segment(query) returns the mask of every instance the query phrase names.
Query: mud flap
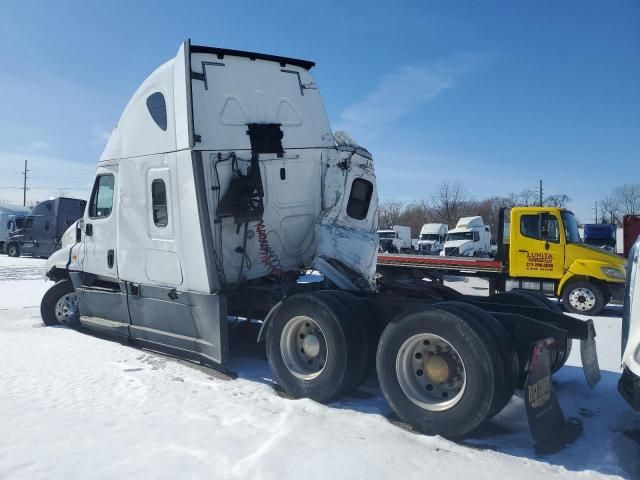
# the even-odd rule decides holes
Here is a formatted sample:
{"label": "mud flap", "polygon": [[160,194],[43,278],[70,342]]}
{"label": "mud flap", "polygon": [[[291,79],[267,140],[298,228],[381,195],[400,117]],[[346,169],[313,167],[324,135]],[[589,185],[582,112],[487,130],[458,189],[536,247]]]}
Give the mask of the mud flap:
{"label": "mud flap", "polygon": [[529,373],[524,388],[524,396],[526,412],[531,434],[536,445],[544,445],[563,441],[565,426],[565,419],[557,399],[551,378],[549,345],[554,342],[551,338],[540,340],[534,345],[530,363]]}
{"label": "mud flap", "polygon": [[599,381],[600,381],[601,377],[599,366],[595,341],[595,329],[592,320],[587,320],[588,328],[588,334],[587,339],[581,340],[580,345],[581,359],[584,373],[587,383],[592,390]]}

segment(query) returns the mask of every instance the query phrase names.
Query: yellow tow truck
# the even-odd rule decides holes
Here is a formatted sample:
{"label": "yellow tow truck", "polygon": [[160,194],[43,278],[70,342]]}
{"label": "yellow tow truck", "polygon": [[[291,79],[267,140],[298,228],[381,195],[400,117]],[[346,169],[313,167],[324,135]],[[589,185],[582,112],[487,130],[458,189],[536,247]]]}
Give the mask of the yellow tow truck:
{"label": "yellow tow truck", "polygon": [[505,292],[518,289],[539,292],[546,295],[560,298],[567,311],[588,315],[597,315],[611,300],[618,301],[623,299],[625,280],[625,260],[620,256],[582,243],[574,214],[569,210],[552,207],[513,207],[509,213],[501,209],[498,236],[496,258],[435,257],[419,255],[378,255],[378,265],[380,269],[399,267],[433,271],[436,278],[446,275],[477,276],[489,278],[491,291]]}

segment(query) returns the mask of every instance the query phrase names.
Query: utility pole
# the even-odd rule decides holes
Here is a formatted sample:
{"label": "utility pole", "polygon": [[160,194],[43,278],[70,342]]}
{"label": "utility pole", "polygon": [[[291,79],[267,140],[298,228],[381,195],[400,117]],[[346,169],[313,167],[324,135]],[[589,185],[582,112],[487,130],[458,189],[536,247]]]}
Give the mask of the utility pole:
{"label": "utility pole", "polygon": [[596,200],[595,204],[594,209],[595,207],[595,222],[597,225],[598,221],[598,203]]}
{"label": "utility pole", "polygon": [[27,174],[30,170],[27,168],[28,164],[28,160],[25,160],[23,175],[24,175],[23,190],[23,206],[26,206],[26,200],[27,182],[27,178],[28,178]]}
{"label": "utility pole", "polygon": [[539,180],[539,206],[542,207],[543,205],[543,191],[542,180],[543,179]]}

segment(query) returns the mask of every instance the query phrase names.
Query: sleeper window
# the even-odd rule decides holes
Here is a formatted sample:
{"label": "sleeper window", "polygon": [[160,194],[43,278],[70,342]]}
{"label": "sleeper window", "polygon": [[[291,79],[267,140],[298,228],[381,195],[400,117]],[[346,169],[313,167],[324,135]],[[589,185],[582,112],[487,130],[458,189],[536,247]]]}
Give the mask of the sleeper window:
{"label": "sleeper window", "polygon": [[108,217],[112,210],[113,205],[114,185],[115,180],[113,175],[107,174],[109,175],[101,175],[97,177],[93,192],[89,209],[89,218],[101,218]]}
{"label": "sleeper window", "polygon": [[165,227],[168,223],[168,214],[165,182],[161,179],[157,179],[152,182],[151,188],[152,192],[152,212],[154,224],[158,227]]}
{"label": "sleeper window", "polygon": [[351,217],[360,220],[364,220],[367,216],[373,191],[373,187],[372,183],[361,178],[357,178],[353,181],[347,207],[347,214]]}

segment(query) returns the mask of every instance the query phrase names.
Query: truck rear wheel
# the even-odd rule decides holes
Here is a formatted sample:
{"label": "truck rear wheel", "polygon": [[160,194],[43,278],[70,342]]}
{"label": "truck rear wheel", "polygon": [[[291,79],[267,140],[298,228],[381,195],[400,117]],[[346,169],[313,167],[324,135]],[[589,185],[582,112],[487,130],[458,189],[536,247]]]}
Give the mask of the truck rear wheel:
{"label": "truck rear wheel", "polygon": [[379,342],[376,363],[379,381],[384,395],[392,408],[400,418],[422,433],[450,437],[460,437],[478,427],[490,414],[496,392],[496,380],[499,376],[501,361],[496,344],[486,330],[477,322],[469,320],[450,310],[432,306],[417,308],[401,314],[386,327]]}
{"label": "truck rear wheel", "polygon": [[7,254],[10,257],[19,257],[20,255],[20,250],[18,245],[14,243],[10,243],[6,248]]}
{"label": "truck rear wheel", "polygon": [[502,367],[496,370],[503,376],[496,380],[496,393],[488,418],[492,417],[501,411],[508,403],[513,396],[518,385],[520,370],[518,356],[512,340],[509,334],[502,324],[491,314],[474,305],[467,304],[463,302],[445,302],[438,305],[443,308],[448,309],[457,313],[469,321],[475,321],[481,324],[492,337],[498,349],[502,363]]}
{"label": "truck rear wheel", "polygon": [[564,307],[569,311],[573,313],[587,315],[596,315],[600,313],[604,307],[605,303],[605,296],[600,286],[595,283],[587,281],[574,281],[564,287],[562,295],[562,302]]}
{"label": "truck rear wheel", "polygon": [[266,338],[267,357],[273,373],[280,386],[288,393],[297,398],[304,397],[323,402],[337,397],[354,386],[362,371],[364,362],[364,342],[358,340],[358,329],[356,323],[351,320],[348,309],[333,296],[317,292],[313,294],[297,294],[285,299],[269,323]]}
{"label": "truck rear wheel", "polygon": [[349,310],[351,321],[354,322],[358,330],[358,340],[364,350],[364,360],[357,365],[362,368],[355,376],[354,383],[351,387],[353,390],[363,383],[375,368],[375,360],[378,340],[380,336],[378,324],[366,305],[358,298],[348,292],[336,290],[319,291],[317,294],[328,294],[335,297]]}
{"label": "truck rear wheel", "polygon": [[63,280],[54,284],[44,295],[40,305],[41,317],[45,326],[52,326],[62,324],[71,326],[75,326],[79,320],[78,299],[71,280]]}

